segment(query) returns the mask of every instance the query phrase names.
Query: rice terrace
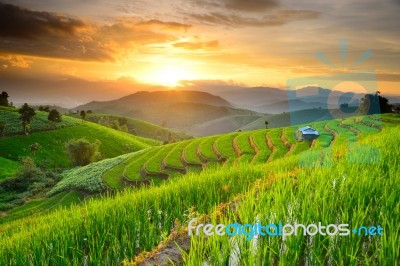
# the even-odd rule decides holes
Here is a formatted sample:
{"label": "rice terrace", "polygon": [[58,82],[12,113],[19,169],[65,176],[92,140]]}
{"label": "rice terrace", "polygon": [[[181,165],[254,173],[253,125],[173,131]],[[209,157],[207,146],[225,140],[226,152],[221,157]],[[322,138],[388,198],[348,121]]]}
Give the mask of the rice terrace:
{"label": "rice terrace", "polygon": [[398,32],[400,4],[393,0],[376,3],[358,0],[329,2],[280,0],[121,1],[19,1],[3,0],[0,4],[0,266],[51,265],[116,265],[131,266],[170,265],[212,266],[305,265],[400,265],[400,113]]}

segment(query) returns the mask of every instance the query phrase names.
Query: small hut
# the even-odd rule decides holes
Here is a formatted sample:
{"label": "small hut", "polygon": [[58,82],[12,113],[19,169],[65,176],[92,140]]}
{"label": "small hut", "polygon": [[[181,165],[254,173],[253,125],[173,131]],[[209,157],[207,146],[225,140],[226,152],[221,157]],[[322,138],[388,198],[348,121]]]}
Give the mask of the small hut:
{"label": "small hut", "polygon": [[306,127],[299,128],[296,132],[296,136],[299,141],[305,140],[310,141],[311,141],[319,137],[319,135],[320,135],[318,131],[314,129],[309,126],[304,126]]}

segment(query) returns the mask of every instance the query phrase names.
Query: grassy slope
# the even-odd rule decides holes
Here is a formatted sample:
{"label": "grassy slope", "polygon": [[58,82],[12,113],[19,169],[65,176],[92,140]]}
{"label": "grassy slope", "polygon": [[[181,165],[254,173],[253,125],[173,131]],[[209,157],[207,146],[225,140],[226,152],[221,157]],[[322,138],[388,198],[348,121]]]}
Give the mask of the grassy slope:
{"label": "grassy slope", "polygon": [[[5,135],[9,136],[17,134],[22,134],[24,131],[20,121],[19,116],[18,109],[14,108],[6,107],[0,107],[0,120],[6,123],[5,131]],[[30,126],[31,132],[37,132],[50,130],[54,130],[54,126],[48,119],[48,112],[36,111],[36,115],[34,117]],[[56,124],[56,128],[59,129],[64,127],[68,127],[73,126],[80,124],[80,120],[72,118],[68,116],[62,115],[62,122]]]}
{"label": "grassy slope", "polygon": [[[332,168],[300,168],[296,156],[290,156],[267,164],[239,166],[204,172],[199,175],[188,175],[156,187],[135,191],[127,191],[115,197],[89,202],[84,205],[27,220],[12,222],[2,227],[2,238],[0,242],[0,265],[51,264],[82,263],[83,257],[77,250],[85,250],[92,264],[120,263],[124,258],[133,258],[139,251],[151,249],[158,245],[164,234],[168,234],[177,220],[186,225],[188,211],[194,206],[197,213],[210,213],[218,203],[233,201],[234,194],[247,193],[229,212],[223,212],[218,215],[225,222],[239,221],[253,223],[256,216],[268,222],[274,212],[274,222],[291,220],[306,224],[320,221],[325,224],[348,221],[352,226],[369,225],[381,225],[389,235],[374,238],[317,236],[313,238],[313,245],[307,246],[311,239],[301,236],[292,236],[284,242],[279,237],[260,243],[257,250],[253,250],[249,242],[239,240],[238,245],[242,253],[241,264],[262,264],[266,262],[286,265],[307,257],[312,264],[328,260],[349,265],[360,263],[371,264],[394,264],[399,258],[398,240],[400,236],[396,226],[400,223],[399,170],[400,128],[390,128],[381,133],[365,137],[362,141],[378,149],[381,159],[367,164],[348,163],[346,155],[337,157]],[[231,247],[227,237],[205,238],[192,238],[192,249],[185,258],[188,265],[208,261],[212,265],[220,264],[218,259],[229,260]],[[380,159],[372,154],[360,151],[356,156]],[[53,252],[47,252],[51,243]],[[283,252],[282,245],[287,247]]]}
{"label": "grassy slope", "polygon": [[16,162],[2,157],[0,157],[0,180],[5,178],[13,176],[15,172],[19,169],[20,165]]}
{"label": "grassy slope", "polygon": [[[168,135],[171,134],[174,138],[179,139],[184,139],[190,137],[183,132],[179,132],[168,129],[145,121],[127,117],[124,118],[127,120],[127,125],[129,130],[132,131],[134,130],[138,136],[155,139],[160,139],[164,140],[168,139]],[[112,115],[106,114],[87,114],[86,119],[93,122],[98,122],[99,119],[105,117],[105,118],[116,119],[121,118],[121,116]],[[79,115],[70,115],[74,117],[79,118]]]}
{"label": "grassy slope", "polygon": [[34,216],[41,215],[55,209],[60,208],[66,208],[71,206],[71,205],[80,203],[83,199],[82,193],[74,191],[69,192],[63,192],[56,195],[52,197],[42,199],[32,200],[25,204],[19,207],[15,208],[6,214],[8,215],[0,218],[0,223],[4,223],[16,220],[30,215]]}
{"label": "grassy slope", "polygon": [[129,134],[105,127],[89,122],[85,122],[76,126],[51,131],[34,133],[28,136],[17,136],[0,139],[0,156],[16,161],[23,156],[32,156],[28,146],[37,141],[41,146],[35,157],[36,162],[45,165],[50,168],[55,167],[66,167],[70,165],[70,162],[64,147],[65,142],[71,139],[86,138],[90,141],[100,140],[100,151],[106,159],[117,156],[124,153],[132,152],[146,148],[159,143],[156,141],[139,137],[136,137]]}

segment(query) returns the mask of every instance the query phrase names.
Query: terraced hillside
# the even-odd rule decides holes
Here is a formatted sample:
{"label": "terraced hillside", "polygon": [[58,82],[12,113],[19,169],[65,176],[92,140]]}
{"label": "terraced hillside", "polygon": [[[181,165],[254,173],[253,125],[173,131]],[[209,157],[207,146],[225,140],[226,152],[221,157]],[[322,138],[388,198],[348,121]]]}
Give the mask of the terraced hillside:
{"label": "terraced hillside", "polygon": [[[165,182],[159,186],[139,189],[127,189],[111,197],[106,197],[67,209],[59,209],[49,214],[17,220],[0,225],[2,236],[0,240],[0,265],[105,265],[161,265],[173,262],[179,265],[291,265],[295,263],[314,265],[396,265],[400,257],[398,225],[400,221],[399,169],[400,129],[396,123],[382,122],[382,133],[361,133],[374,130],[374,126],[367,128],[357,126],[378,121],[376,117],[366,119],[357,117],[354,121],[355,125],[349,120],[319,122],[314,126],[327,129],[322,133],[333,136],[319,139],[313,143],[295,143],[291,128],[235,133],[154,148],[119,158],[119,162],[107,162],[109,169],[118,169],[117,173],[126,174],[130,166],[138,170],[169,172],[165,164],[181,165],[175,159],[167,159],[169,155],[180,154],[189,158],[181,161],[200,162],[206,168],[201,174],[191,174]],[[237,221],[242,224],[269,223],[299,223],[307,225],[319,221],[322,225],[345,223],[352,229],[362,226],[378,225],[385,229],[383,236],[368,237],[350,232],[350,236],[330,235],[292,235],[284,239],[279,236],[254,238],[247,234],[231,237],[227,235],[206,237],[202,235],[189,237],[187,229],[188,221],[197,217],[196,223],[228,224]],[[369,159],[368,163],[354,163],[348,160],[348,155],[339,153],[332,157],[332,167],[322,167],[304,168],[299,166],[299,157],[306,152],[325,146],[322,150],[341,151],[348,148],[355,148],[364,146],[375,148],[370,150],[355,149],[355,156],[360,159]],[[241,157],[252,153],[246,141],[238,140],[243,134],[255,153],[250,163],[239,163]],[[226,164],[231,167],[208,168],[210,161],[213,165]],[[232,147],[220,143],[221,139],[232,140]],[[130,176],[149,181],[139,174]],[[356,132],[348,128],[348,124],[360,131]],[[89,168],[82,168],[81,175]],[[226,155],[234,156],[233,160]]]}
{"label": "terraced hillside", "polygon": [[[351,118],[316,122],[311,125],[320,131],[321,136],[313,142],[303,141],[296,141],[295,132],[298,127],[290,127],[274,129],[232,133],[185,141],[147,149],[140,152],[127,155],[126,159],[102,172],[100,177],[95,179],[109,189],[119,189],[129,186],[135,186],[148,185],[152,183],[159,184],[163,181],[171,178],[181,176],[190,172],[199,172],[203,169],[242,164],[257,164],[270,162],[287,156],[299,154],[305,151],[315,151],[310,158],[315,157],[317,162],[322,155],[317,151],[331,146],[333,142],[344,143],[351,143],[356,141],[360,134],[369,134],[378,132],[384,126],[392,126],[396,124],[380,121],[375,117],[353,117]],[[73,183],[71,189],[82,189],[82,187],[74,187]],[[99,182],[98,187],[103,187]]]}

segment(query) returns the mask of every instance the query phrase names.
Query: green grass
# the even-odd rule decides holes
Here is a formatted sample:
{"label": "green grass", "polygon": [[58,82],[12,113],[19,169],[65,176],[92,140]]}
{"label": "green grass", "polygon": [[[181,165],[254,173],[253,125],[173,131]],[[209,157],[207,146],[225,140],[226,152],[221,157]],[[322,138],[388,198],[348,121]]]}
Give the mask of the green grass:
{"label": "green grass", "polygon": [[339,125],[341,122],[341,120],[332,120],[327,122],[326,126],[330,129],[336,132],[336,133],[340,136],[336,138],[336,142],[340,141],[341,142],[348,142],[348,143],[356,141],[356,134],[350,130],[339,126]]}
{"label": "green grass", "polygon": [[361,124],[355,122],[355,120],[360,119],[361,121],[362,117],[351,117],[353,118],[348,118],[342,121],[342,123],[351,127],[361,133],[376,133],[380,131],[376,128],[368,126]]}
{"label": "green grass", "polygon": [[200,144],[200,150],[202,155],[208,160],[213,161],[217,161],[218,159],[217,155],[214,153],[213,148],[212,149],[214,143],[218,137],[219,136],[212,136],[214,137],[209,137],[203,138],[203,139]]}
{"label": "green grass", "polygon": [[313,127],[318,131],[320,135],[316,141],[314,148],[317,149],[326,148],[330,146],[334,136],[325,130],[324,128],[326,124],[325,120],[324,122],[318,122],[313,124]]}
{"label": "green grass", "polygon": [[288,151],[288,149],[282,141],[280,137],[281,137],[281,135],[282,129],[273,129],[269,131],[268,130],[268,135],[271,139],[271,141],[276,150],[275,152],[271,154],[271,156],[270,160],[275,160],[279,158],[282,158]]}
{"label": "green grass", "polygon": [[181,161],[182,151],[183,153],[183,151],[190,141],[182,141],[184,142],[177,143],[174,147],[167,155],[165,158],[166,165],[170,166],[171,167],[183,169],[185,167],[184,166]]}
{"label": "green grass", "polygon": [[291,154],[298,154],[309,149],[311,144],[311,142],[307,141],[298,141],[295,136],[295,133],[297,129],[297,127],[285,127],[287,128],[283,128],[284,135],[286,138],[289,144],[291,144],[293,147],[291,151]]}
{"label": "green grass", "polygon": [[257,147],[258,147],[259,151],[254,160],[255,162],[262,163],[266,163],[271,154],[272,151],[268,148],[267,143],[266,137],[267,131],[265,130],[258,130],[260,131],[256,131],[252,136],[254,142]]}
{"label": "green grass", "polygon": [[135,181],[140,180],[142,179],[141,172],[140,174],[142,168],[151,155],[158,151],[161,147],[156,147],[158,148],[153,148],[138,156],[135,156],[131,161],[125,168],[123,173],[122,174],[129,180]]}
{"label": "green grass", "polygon": [[197,155],[196,150],[197,152],[197,148],[202,140],[203,139],[198,139],[191,141],[185,148],[185,158],[187,162],[191,163],[200,164],[202,163],[200,159]]}
{"label": "green grass", "polygon": [[[226,235],[221,237],[192,237],[191,250],[185,257],[184,265],[195,265],[199,262],[207,261],[209,265],[219,265],[229,261],[233,250],[240,252],[237,265],[286,265],[301,264],[306,260],[311,265],[319,265],[329,261],[333,265],[396,265],[400,257],[398,224],[400,220],[400,196],[398,192],[400,177],[397,173],[400,158],[392,156],[392,152],[400,149],[400,135],[398,128],[384,132],[380,137],[367,139],[366,143],[377,148],[380,152],[382,157],[374,163],[356,164],[348,162],[345,157],[335,160],[333,168],[300,169],[293,172],[278,171],[279,177],[272,185],[260,185],[248,191],[243,197],[241,203],[221,216],[211,215],[211,224],[227,224],[238,221],[242,224],[254,224],[256,216],[263,224],[283,222],[293,224],[295,222],[307,225],[320,222],[324,225],[342,223],[349,223],[350,230],[362,226],[380,225],[384,230],[384,236],[366,237],[354,235],[342,236],[317,235],[313,237],[300,235],[287,237],[284,242],[281,237],[260,237],[256,243],[244,240],[246,236],[230,238]],[[353,155],[358,158],[365,158],[374,155],[363,150],[359,150]],[[289,161],[276,160],[270,165],[290,163]],[[386,163],[391,166],[391,170],[387,173]],[[272,170],[271,177],[277,173]]]}
{"label": "green grass", "polygon": [[[48,112],[36,111],[36,115],[33,119],[30,125],[30,132],[38,132],[59,129],[66,127],[69,127],[77,125],[81,123],[79,119],[72,118],[66,115],[62,115],[62,122],[56,124],[56,128],[48,119]],[[19,119],[18,109],[5,107],[0,107],[0,121],[6,122],[5,133],[6,136],[10,136],[18,134],[23,134],[24,130]]]}
{"label": "green grass", "polygon": [[115,166],[105,171],[102,177],[104,182],[111,188],[114,189],[120,189],[124,188],[124,184],[122,183],[121,178],[124,174],[125,169],[131,164],[138,160],[138,158],[139,158],[143,157],[147,150],[143,150],[138,152],[137,152],[128,157],[123,161]]}
{"label": "green grass", "polygon": [[233,146],[233,139],[239,134],[237,133],[233,133],[229,134],[226,134],[221,136],[217,138],[215,144],[216,144],[216,148],[222,155],[224,157],[227,159],[227,163],[233,163],[236,158],[237,158],[237,154],[234,149]]}
{"label": "green grass", "polygon": [[251,131],[249,132],[245,132],[239,133],[239,134],[236,138],[237,143],[242,153],[242,154],[238,159],[238,163],[250,163],[255,155],[255,153],[253,149],[250,144],[249,137],[255,133]]}
{"label": "green grass", "polygon": [[0,158],[0,180],[5,178],[14,176],[15,172],[20,168],[20,164],[14,161],[1,157]]}
{"label": "green grass", "polygon": [[[206,212],[217,203],[231,200],[235,194],[242,192],[258,177],[263,177],[264,171],[260,169],[243,169],[233,170],[219,170],[211,172],[207,171],[199,175],[189,175],[183,179],[174,179],[169,182],[158,187],[153,187],[136,191],[127,191],[112,198],[106,198],[88,202],[82,206],[73,207],[68,210],[58,210],[53,213],[35,218],[28,223],[24,219],[8,224],[7,227],[2,227],[2,238],[0,242],[0,250],[2,254],[8,254],[12,258],[0,256],[0,264],[7,260],[7,265],[19,264],[24,265],[25,260],[30,256],[34,264],[48,264],[81,263],[82,257],[76,253],[76,249],[82,250],[86,244],[91,264],[120,263],[125,258],[131,258],[141,250],[153,248],[174,226],[175,218],[184,221],[186,210],[193,206],[200,212]],[[47,245],[53,243],[53,252],[48,252],[39,258],[36,252],[47,246],[38,243],[44,243],[48,237],[53,239],[47,241]],[[34,250],[30,243],[36,243]],[[231,189],[223,190],[228,185]],[[26,253],[28,249],[32,252]]]}
{"label": "green grass", "polygon": [[7,216],[0,218],[0,224],[12,221],[34,215],[41,215],[55,209],[60,208],[67,208],[75,204],[79,204],[83,199],[82,193],[75,191],[69,192],[62,192],[52,197],[42,199],[32,200],[25,204],[21,206],[15,208],[8,212]]}
{"label": "green grass", "polygon": [[[240,165],[204,171],[200,174],[183,176],[154,187],[124,191],[112,197],[99,199],[66,209],[57,210],[52,213],[8,223],[0,227],[2,234],[0,241],[0,265],[79,265],[83,264],[86,256],[90,265],[121,264],[124,259],[132,259],[141,252],[155,248],[167,236],[178,222],[185,227],[190,218],[208,213],[212,223],[255,223],[256,216],[263,224],[276,222],[309,224],[320,222],[324,224],[339,223],[350,223],[350,228],[362,226],[379,225],[385,229],[383,237],[340,237],[320,236],[310,237],[301,235],[288,237],[284,242],[280,237],[260,238],[256,244],[244,240],[244,236],[231,238],[227,236],[191,237],[191,250],[184,257],[184,265],[199,265],[206,262],[210,265],[227,265],[233,249],[237,246],[241,255],[237,265],[289,265],[301,263],[306,259],[313,266],[329,261],[334,265],[383,265],[395,265],[400,257],[398,245],[400,216],[399,172],[400,128],[387,128],[383,132],[363,137],[361,145],[354,142],[350,148],[353,154],[342,154],[333,158],[333,166],[329,168],[299,168],[298,155],[289,155],[266,164]],[[221,211],[219,204],[230,202],[228,211]],[[334,143],[336,149],[349,148],[342,143]],[[270,133],[272,139],[280,136],[278,130]],[[364,163],[349,162],[350,156],[358,159]],[[362,149],[363,144],[376,149]]]}
{"label": "green grass", "polygon": [[171,152],[174,147],[173,143],[168,145],[166,145],[160,149],[158,151],[155,155],[149,158],[146,162],[144,166],[147,172],[150,173],[160,173],[164,171],[161,168],[162,162],[165,157]]}
{"label": "green grass", "polygon": [[17,136],[0,139],[0,156],[16,161],[23,156],[33,156],[29,149],[30,145],[37,142],[42,146],[35,156],[35,160],[38,164],[48,168],[60,167],[65,168],[70,166],[70,161],[65,151],[65,142],[71,139],[85,138],[92,142],[98,139],[101,143],[100,150],[104,158],[111,158],[126,153],[137,151],[158,144],[156,141],[135,136],[105,127],[90,122],[86,122],[77,126],[46,132],[34,133],[28,136]]}
{"label": "green grass", "polygon": [[[182,140],[190,137],[183,132],[179,132],[150,123],[145,121],[132,118],[126,116],[127,124],[129,132],[131,132],[143,137],[161,140],[166,140],[171,135],[175,139]],[[106,114],[87,114],[85,119],[93,122],[98,123],[102,119],[115,120],[123,117],[119,116]],[[78,114],[70,116],[79,118]]]}

